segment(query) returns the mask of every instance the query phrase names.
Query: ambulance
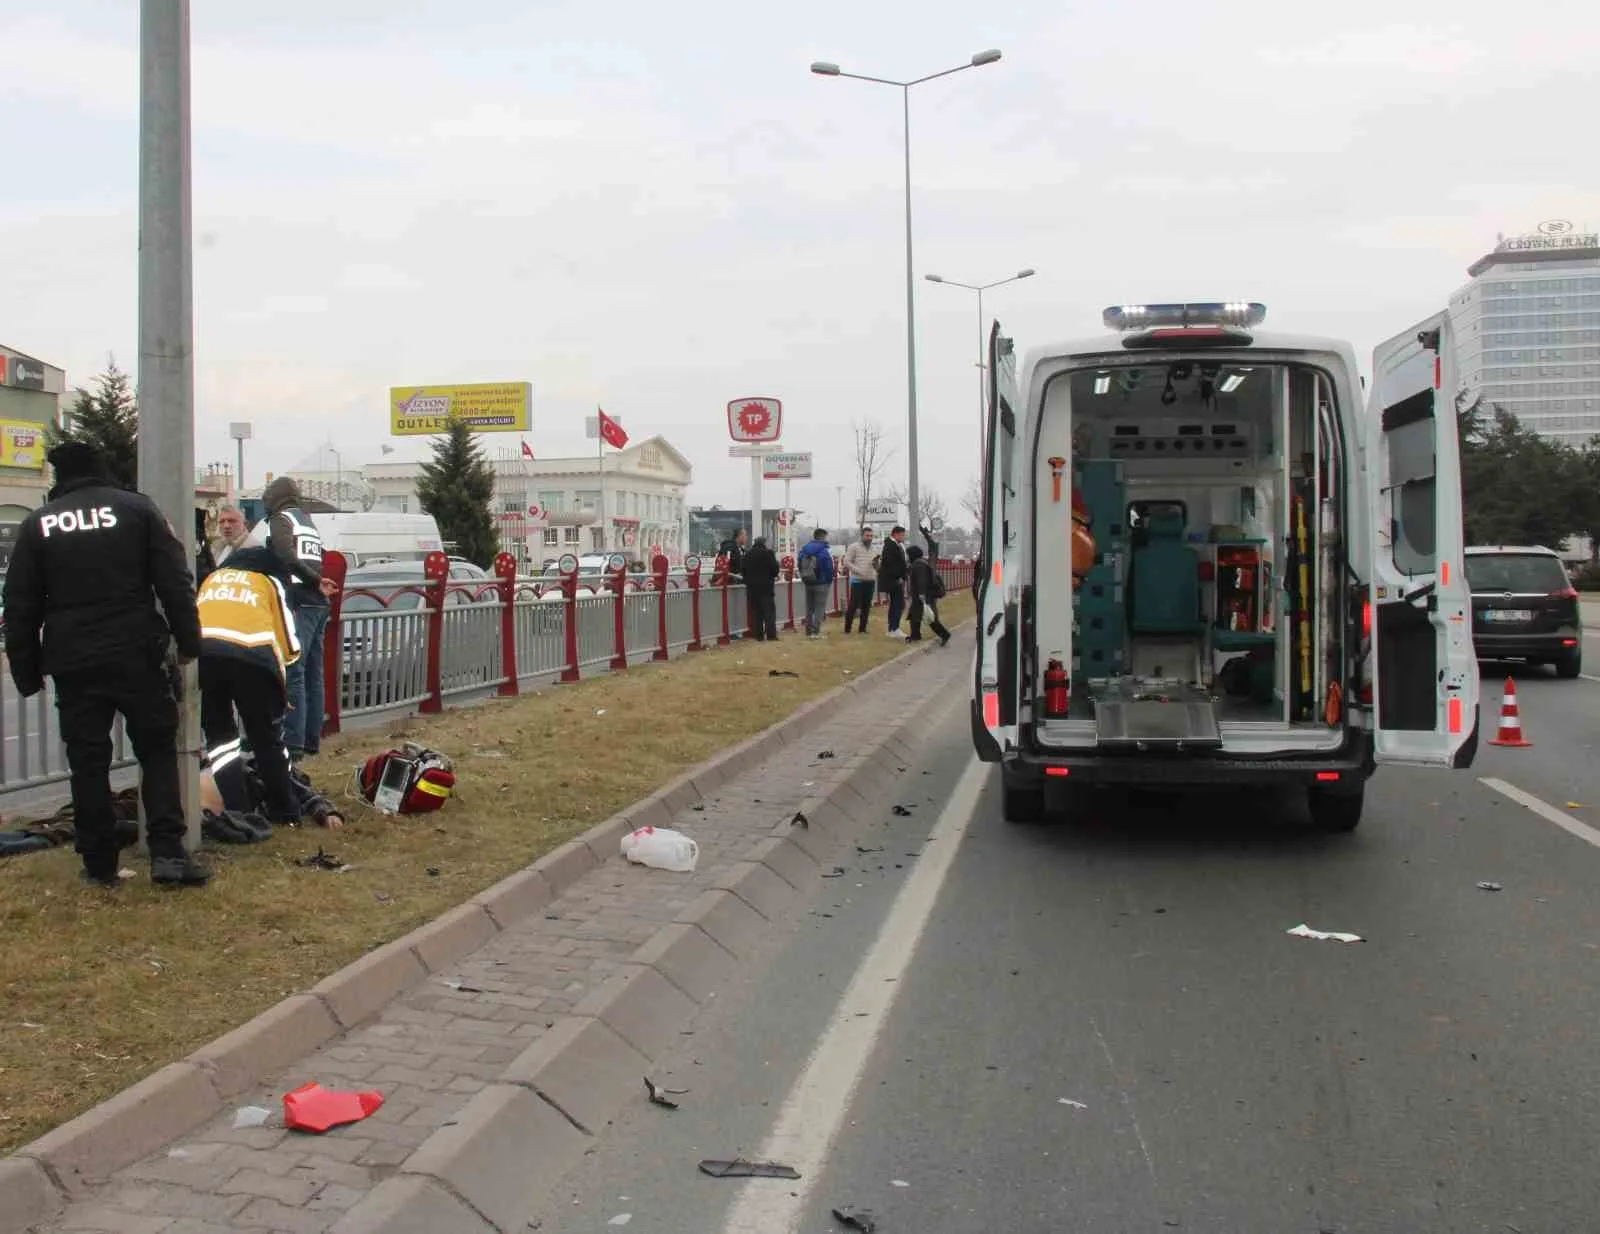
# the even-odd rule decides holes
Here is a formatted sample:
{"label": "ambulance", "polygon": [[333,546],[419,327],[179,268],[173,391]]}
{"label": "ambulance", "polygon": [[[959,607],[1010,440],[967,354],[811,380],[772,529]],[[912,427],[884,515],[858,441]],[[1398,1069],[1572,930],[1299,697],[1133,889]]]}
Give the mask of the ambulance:
{"label": "ambulance", "polygon": [[[1366,782],[1378,765],[1467,768],[1479,744],[1479,692],[1464,555],[1451,322],[1441,313],[1378,347],[1366,398],[1352,349],[1337,340],[1262,332],[1263,304],[1232,302],[1117,306],[1103,313],[1108,334],[1033,351],[1020,365],[997,321],[988,342],[990,412],[971,728],[980,758],[1001,764],[1004,816],[1017,823],[1081,807],[1083,789],[1116,784],[1187,790],[1210,785],[1285,786],[1305,792],[1312,823],[1328,831],[1352,831],[1361,820]],[[1093,552],[1073,572],[1074,508],[1093,537]]]}

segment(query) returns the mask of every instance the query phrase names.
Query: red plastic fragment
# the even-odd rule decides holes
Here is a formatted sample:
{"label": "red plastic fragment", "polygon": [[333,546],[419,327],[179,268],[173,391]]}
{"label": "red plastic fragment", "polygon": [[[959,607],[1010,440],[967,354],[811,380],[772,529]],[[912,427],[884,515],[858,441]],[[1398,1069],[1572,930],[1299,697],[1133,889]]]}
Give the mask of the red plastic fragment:
{"label": "red plastic fragment", "polygon": [[334,1127],[363,1120],[379,1109],[384,1103],[384,1096],[378,1091],[355,1092],[327,1090],[313,1081],[283,1096],[285,1127],[320,1134]]}

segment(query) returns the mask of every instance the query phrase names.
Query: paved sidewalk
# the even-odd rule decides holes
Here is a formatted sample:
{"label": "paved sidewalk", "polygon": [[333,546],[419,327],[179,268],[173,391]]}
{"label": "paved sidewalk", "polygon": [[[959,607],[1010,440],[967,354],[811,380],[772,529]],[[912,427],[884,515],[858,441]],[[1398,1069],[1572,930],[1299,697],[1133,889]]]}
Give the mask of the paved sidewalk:
{"label": "paved sidewalk", "polygon": [[[446,973],[408,991],[376,1016],[236,1102],[272,1110],[270,1126],[233,1131],[231,1110],[155,1157],[136,1163],[96,1187],[39,1230],[45,1234],[100,1230],[120,1234],[219,1234],[242,1230],[322,1234],[443,1126],[562,1016],[570,1014],[649,939],[710,888],[805,800],[845,777],[860,763],[854,750],[950,691],[966,658],[959,647],[932,653],[868,698],[855,700],[809,737],[796,753],[781,754],[729,781],[700,809],[687,809],[672,822],[700,844],[699,868],[691,876],[644,869],[614,858],[591,871],[543,912],[507,929]],[[380,1090],[386,1103],[373,1117],[317,1138],[281,1128],[281,1094],[312,1079],[328,1087]],[[813,757],[825,748],[836,752],[831,760]]]}

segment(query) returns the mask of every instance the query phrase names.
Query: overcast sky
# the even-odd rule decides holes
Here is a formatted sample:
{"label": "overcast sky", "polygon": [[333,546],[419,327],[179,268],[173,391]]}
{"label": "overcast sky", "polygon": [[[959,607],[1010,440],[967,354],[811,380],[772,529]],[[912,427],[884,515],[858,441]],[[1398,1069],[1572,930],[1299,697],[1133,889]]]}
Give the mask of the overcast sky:
{"label": "overcast sky", "polygon": [[[193,42],[197,461],[231,458],[227,422],[253,420],[249,474],[292,468],[330,439],[349,465],[378,459],[391,383],[526,380],[534,385],[533,447],[543,456],[586,452],[581,419],[599,403],[639,436],[660,432],[695,462],[694,501],[745,504],[748,465],[728,460],[724,403],[747,393],[783,398],[789,448],[816,451],[818,478],[795,496],[820,521],[833,522],[836,484],[851,485],[851,421],[880,420],[897,448],[890,468],[903,479],[906,425],[900,100],[894,89],[810,75],[812,59],[884,77],[919,77],[996,46],[1005,58],[911,92],[923,483],[955,501],[976,469],[976,318],[972,294],[920,281],[928,271],[976,284],[1031,265],[1039,274],[987,298],[1020,347],[1096,331],[1101,306],[1122,300],[1263,299],[1275,328],[1347,336],[1361,352],[1439,307],[1494,238],[1554,217],[1600,225],[1600,187],[1583,126],[1594,110],[1600,27],[1587,3],[1462,1],[1429,9],[1359,0],[1330,7],[1226,0],[1065,6],[1045,0],[767,5],[706,0],[454,0],[195,0]],[[0,204],[0,340],[88,380],[109,354],[136,365],[137,5],[133,0],[0,0],[0,146],[7,158]]]}

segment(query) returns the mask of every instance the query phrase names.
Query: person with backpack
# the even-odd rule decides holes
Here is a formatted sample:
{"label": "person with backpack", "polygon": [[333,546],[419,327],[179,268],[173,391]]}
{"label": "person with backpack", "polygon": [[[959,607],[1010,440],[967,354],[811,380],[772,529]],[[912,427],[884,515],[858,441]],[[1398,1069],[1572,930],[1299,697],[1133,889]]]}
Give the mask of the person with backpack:
{"label": "person with backpack", "polygon": [[908,582],[911,599],[907,616],[910,627],[909,641],[922,641],[921,630],[925,614],[929,617],[930,629],[943,645],[949,643],[951,634],[938,618],[937,603],[946,594],[943,580],[920,546],[913,545],[907,549],[908,569]]}
{"label": "person with backpack", "polygon": [[828,530],[817,527],[812,538],[799,552],[797,565],[799,575],[804,585],[806,600],[805,628],[808,637],[820,637],[827,612],[835,573],[835,564],[828,542]]}

